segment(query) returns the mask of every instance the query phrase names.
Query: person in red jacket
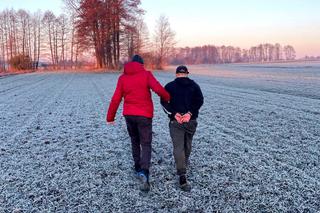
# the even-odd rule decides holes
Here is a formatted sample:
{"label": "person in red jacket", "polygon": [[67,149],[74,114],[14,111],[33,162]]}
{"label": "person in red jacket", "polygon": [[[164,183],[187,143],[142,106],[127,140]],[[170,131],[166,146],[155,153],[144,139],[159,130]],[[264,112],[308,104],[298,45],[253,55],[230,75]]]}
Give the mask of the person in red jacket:
{"label": "person in red jacket", "polygon": [[142,183],[141,190],[146,191],[150,191],[149,176],[149,170],[151,158],[152,126],[153,111],[154,111],[150,88],[165,101],[170,101],[170,95],[155,78],[151,72],[145,70],[143,60],[140,55],[135,55],[132,60],[133,61],[124,65],[124,73],[119,77],[118,82],[107,113],[107,123],[113,124],[115,120],[115,116],[120,103],[124,97],[123,114],[125,118],[129,135],[131,139],[132,147],[132,153],[134,161],[134,167],[137,174]]}

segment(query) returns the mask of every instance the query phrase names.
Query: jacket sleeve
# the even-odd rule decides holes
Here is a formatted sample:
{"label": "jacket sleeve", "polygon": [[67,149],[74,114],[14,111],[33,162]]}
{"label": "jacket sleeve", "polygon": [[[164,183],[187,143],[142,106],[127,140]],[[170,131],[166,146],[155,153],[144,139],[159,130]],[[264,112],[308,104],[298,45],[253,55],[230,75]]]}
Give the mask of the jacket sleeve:
{"label": "jacket sleeve", "polygon": [[196,113],[200,109],[204,102],[204,98],[201,90],[198,84],[195,83],[195,92],[192,98],[191,110],[189,111],[193,114]]}
{"label": "jacket sleeve", "polygon": [[117,84],[116,89],[110,103],[106,118],[107,122],[113,122],[115,120],[115,116],[118,108],[122,99],[123,95],[122,84],[121,76],[118,80]]}
{"label": "jacket sleeve", "polygon": [[151,89],[158,95],[160,96],[160,98],[167,102],[170,101],[170,95],[161,85],[156,79],[150,71],[148,71],[148,84]]}
{"label": "jacket sleeve", "polygon": [[[170,100],[169,102],[164,100],[161,97],[161,104],[163,108],[164,112],[170,116],[174,116],[176,113],[174,109],[172,107],[170,103]],[[165,86],[166,92],[167,90],[170,95],[170,90],[168,84]]]}

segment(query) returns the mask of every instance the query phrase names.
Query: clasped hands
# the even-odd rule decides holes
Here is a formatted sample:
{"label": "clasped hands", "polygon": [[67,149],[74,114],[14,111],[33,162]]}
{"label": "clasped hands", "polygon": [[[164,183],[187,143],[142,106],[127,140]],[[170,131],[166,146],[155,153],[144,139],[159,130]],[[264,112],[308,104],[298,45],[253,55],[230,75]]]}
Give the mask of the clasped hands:
{"label": "clasped hands", "polygon": [[175,116],[176,121],[180,124],[185,123],[190,121],[191,117],[191,113],[187,112],[189,113],[187,113],[183,115],[179,114],[181,113],[176,113]]}

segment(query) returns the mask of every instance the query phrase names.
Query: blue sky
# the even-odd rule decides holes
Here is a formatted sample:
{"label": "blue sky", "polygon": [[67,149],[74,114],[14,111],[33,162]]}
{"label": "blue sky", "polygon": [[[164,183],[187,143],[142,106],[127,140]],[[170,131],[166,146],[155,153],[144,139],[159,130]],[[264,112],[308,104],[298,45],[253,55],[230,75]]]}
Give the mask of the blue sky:
{"label": "blue sky", "polygon": [[[241,46],[243,48],[247,48],[253,45],[266,42],[286,44],[292,44],[298,52],[298,56],[308,55],[320,55],[320,0],[210,0],[142,0],[142,8],[146,10],[145,19],[151,33],[153,32],[155,21],[161,14],[168,16],[172,28],[176,33],[176,38],[178,42],[178,46],[191,46],[208,44]],[[23,8],[31,11],[51,9],[57,14],[62,12],[63,5],[62,0],[0,0],[0,9],[9,8]]]}

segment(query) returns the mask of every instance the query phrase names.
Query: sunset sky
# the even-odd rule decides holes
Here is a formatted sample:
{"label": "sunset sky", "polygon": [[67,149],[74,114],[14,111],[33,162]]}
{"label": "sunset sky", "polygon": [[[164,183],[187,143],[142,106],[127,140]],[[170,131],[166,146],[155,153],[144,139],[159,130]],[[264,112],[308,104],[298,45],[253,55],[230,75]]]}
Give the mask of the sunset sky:
{"label": "sunset sky", "polygon": [[[320,0],[258,0],[226,0],[222,1],[218,0],[142,0],[142,8],[146,10],[145,19],[151,34],[153,31],[156,19],[162,14],[166,15],[169,19],[172,29],[176,32],[177,46],[192,46],[209,44],[220,45],[231,45],[245,48],[262,43],[271,43],[290,44],[294,46],[297,52],[297,57],[302,57],[306,55],[320,55]],[[62,0],[52,0],[48,1],[38,0],[0,0],[0,9],[13,8],[17,9],[22,8],[32,11],[39,9],[44,10],[51,9],[57,14],[63,12],[63,5]]]}

